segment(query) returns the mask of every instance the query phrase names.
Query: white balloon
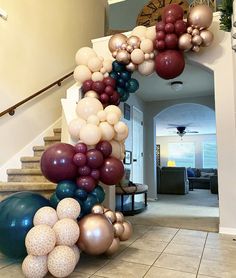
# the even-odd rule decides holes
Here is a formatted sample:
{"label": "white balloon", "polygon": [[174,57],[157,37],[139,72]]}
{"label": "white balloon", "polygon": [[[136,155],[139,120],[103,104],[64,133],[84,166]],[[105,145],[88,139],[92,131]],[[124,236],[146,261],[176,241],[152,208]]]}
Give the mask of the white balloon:
{"label": "white balloon", "polygon": [[131,54],[131,61],[135,64],[139,65],[140,64],[144,61],[145,58],[144,53],[141,49],[134,49],[134,50]]}
{"label": "white balloon", "polygon": [[103,61],[103,66],[106,70],[107,72],[111,72],[112,70],[112,60],[111,59],[107,59]]}

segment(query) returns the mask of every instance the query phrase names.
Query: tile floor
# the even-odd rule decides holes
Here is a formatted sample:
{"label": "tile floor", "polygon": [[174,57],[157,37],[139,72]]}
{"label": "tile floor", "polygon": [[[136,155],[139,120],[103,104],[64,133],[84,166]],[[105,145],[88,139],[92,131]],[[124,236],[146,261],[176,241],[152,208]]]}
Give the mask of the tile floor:
{"label": "tile floor", "polygon": [[[135,277],[134,278],[144,277],[149,278],[208,278],[212,277],[227,278],[236,278],[236,242],[233,236],[220,235],[216,233],[209,233],[200,231],[143,225],[133,225],[134,231],[132,238],[128,241],[122,243],[119,251],[111,257],[107,257],[103,256],[93,257],[82,254],[79,263],[71,277],[85,278],[89,277],[96,278],[102,277],[123,278]],[[21,278],[22,276],[20,262],[5,258],[0,255],[0,277]]]}

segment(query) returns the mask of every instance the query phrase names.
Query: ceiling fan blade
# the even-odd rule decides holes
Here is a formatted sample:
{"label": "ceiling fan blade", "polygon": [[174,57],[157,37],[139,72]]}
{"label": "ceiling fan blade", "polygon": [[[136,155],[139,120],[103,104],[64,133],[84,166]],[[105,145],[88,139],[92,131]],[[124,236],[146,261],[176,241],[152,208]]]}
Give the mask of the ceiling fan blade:
{"label": "ceiling fan blade", "polygon": [[186,131],[186,133],[200,133],[197,131]]}

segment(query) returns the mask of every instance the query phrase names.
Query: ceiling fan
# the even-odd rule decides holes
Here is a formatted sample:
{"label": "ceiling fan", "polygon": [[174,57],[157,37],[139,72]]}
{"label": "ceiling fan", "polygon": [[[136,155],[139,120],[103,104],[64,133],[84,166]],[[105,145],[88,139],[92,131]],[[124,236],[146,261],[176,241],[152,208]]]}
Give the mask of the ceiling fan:
{"label": "ceiling fan", "polygon": [[191,125],[192,124],[180,125],[169,124],[169,127],[167,128],[176,128],[176,132],[175,133],[179,135],[182,138],[186,133],[191,134],[195,134],[200,132],[186,129],[187,127]]}

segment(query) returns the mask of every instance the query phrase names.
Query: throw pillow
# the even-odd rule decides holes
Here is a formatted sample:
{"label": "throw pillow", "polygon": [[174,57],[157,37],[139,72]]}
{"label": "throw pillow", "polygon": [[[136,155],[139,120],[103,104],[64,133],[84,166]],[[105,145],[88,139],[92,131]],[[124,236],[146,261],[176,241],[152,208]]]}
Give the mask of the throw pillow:
{"label": "throw pillow", "polygon": [[200,177],[201,176],[201,172],[200,169],[199,170],[197,167],[196,172],[195,176],[197,177]]}
{"label": "throw pillow", "polygon": [[188,177],[195,177],[195,174],[193,169],[191,168],[187,168],[187,173]]}

